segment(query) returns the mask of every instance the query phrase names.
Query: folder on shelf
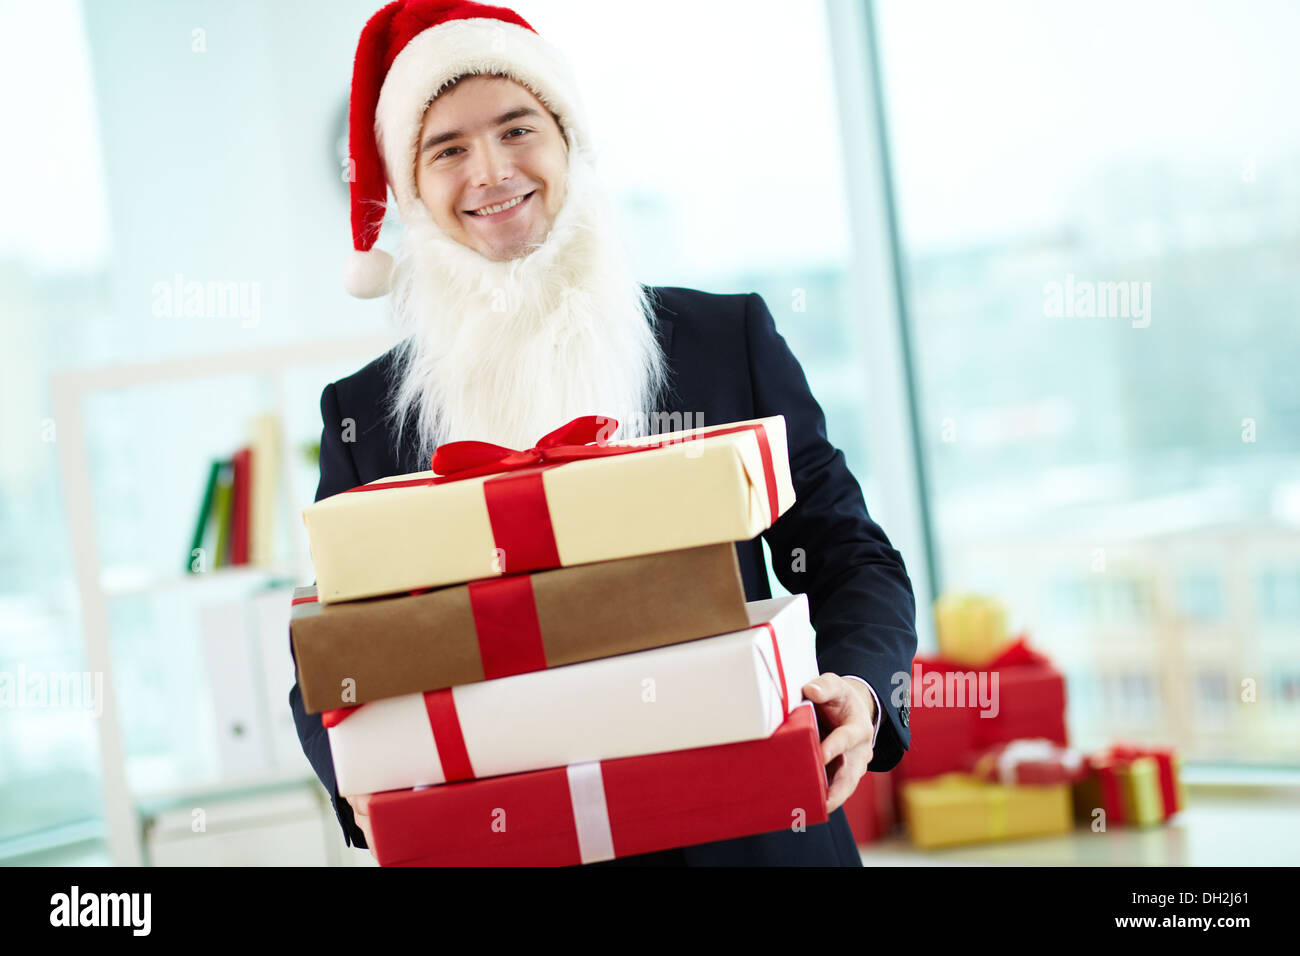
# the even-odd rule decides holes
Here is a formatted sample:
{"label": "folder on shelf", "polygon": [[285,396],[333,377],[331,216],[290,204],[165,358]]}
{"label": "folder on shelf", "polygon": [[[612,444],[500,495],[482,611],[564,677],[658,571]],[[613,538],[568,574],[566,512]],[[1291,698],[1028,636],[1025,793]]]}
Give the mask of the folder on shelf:
{"label": "folder on shelf", "polygon": [[211,565],[213,569],[230,564],[229,555],[231,503],[233,483],[233,470],[231,461],[221,462],[221,469],[216,488],[213,509],[213,517],[216,529],[216,541],[214,558]]}
{"label": "folder on shelf", "polygon": [[233,488],[231,512],[231,542],[230,565],[247,565],[249,560],[249,533],[251,449],[246,446],[236,452],[233,459]]}
{"label": "folder on shelf", "polygon": [[185,573],[193,573],[199,570],[207,570],[210,562],[204,561],[195,562],[199,556],[194,552],[203,550],[207,530],[211,524],[215,491],[222,464],[221,460],[213,460],[210,465],[208,476],[205,485],[201,504],[198,514],[189,552],[186,557]]}
{"label": "folder on shelf", "polygon": [[[281,459],[281,426],[277,414],[267,412],[254,417],[249,425],[250,441],[230,457],[212,461],[186,559],[186,573],[229,566],[248,565],[273,566],[275,556],[275,504],[278,487],[277,467]],[[207,548],[207,559],[201,564],[196,560],[195,549]]]}
{"label": "folder on shelf", "polygon": [[272,413],[265,413],[256,417],[252,422],[249,526],[249,561],[254,565],[269,566],[274,562],[274,513],[277,478],[277,466],[280,459],[280,430],[278,417]]}

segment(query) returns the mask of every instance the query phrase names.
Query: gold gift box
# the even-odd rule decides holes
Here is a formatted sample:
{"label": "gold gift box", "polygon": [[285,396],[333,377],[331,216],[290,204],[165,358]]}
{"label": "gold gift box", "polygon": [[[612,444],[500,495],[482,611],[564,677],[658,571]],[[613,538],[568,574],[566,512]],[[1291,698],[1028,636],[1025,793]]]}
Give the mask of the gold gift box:
{"label": "gold gift box", "polygon": [[991,598],[975,595],[954,595],[939,597],[934,607],[937,643],[942,657],[968,665],[981,666],[999,654],[1008,643],[1008,638],[1005,609],[999,602]]}
{"label": "gold gift box", "polygon": [[1068,784],[1037,786],[1007,785],[987,782],[968,774],[953,773],[907,783],[901,788],[907,829],[915,846],[924,849],[1069,832],[1073,826],[1071,788]]}

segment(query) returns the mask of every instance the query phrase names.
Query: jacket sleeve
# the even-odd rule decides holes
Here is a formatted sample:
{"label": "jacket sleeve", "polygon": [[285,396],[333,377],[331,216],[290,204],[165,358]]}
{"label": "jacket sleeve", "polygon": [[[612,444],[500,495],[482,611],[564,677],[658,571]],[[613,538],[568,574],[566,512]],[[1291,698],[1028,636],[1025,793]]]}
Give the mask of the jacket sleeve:
{"label": "jacket sleeve", "polygon": [[813,396],[801,367],[777,329],[762,296],[751,293],[746,299],[745,325],[755,412],[760,417],[782,414],[786,421],[790,463],[797,501],[763,536],[771,549],[773,571],[787,591],[808,595],[811,620],[816,634],[818,660],[821,671],[860,677],[874,690],[884,712],[869,770],[881,772],[894,768],[910,744],[906,702],[899,708],[894,691],[900,674],[909,675],[917,645],[914,595],[902,557],[868,513],[859,484],[849,470],[842,452],[829,443],[823,412]]}
{"label": "jacket sleeve", "polygon": [[[323,726],[321,714],[307,714],[304,709],[300,687],[296,681],[288,696],[303,751],[329,796],[348,846],[367,848],[364,836],[355,822],[352,810],[346,800],[340,799],[336,783],[328,736]],[[324,389],[321,400],[323,428],[320,449],[320,479],[315,497],[317,501],[361,484],[348,446],[342,439],[341,419],[335,386],[331,384]]]}

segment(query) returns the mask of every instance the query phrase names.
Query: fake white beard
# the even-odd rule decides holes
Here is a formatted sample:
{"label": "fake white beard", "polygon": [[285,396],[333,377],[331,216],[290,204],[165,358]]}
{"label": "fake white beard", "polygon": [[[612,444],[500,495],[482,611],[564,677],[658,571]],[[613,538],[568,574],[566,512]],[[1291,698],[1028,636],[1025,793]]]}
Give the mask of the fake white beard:
{"label": "fake white beard", "polygon": [[522,449],[530,447],[544,434],[581,415],[605,415],[621,422],[616,438],[646,435],[651,411],[666,378],[666,363],[655,334],[653,307],[625,259],[616,231],[611,207],[588,156],[572,150],[564,203],[545,241],[524,256],[498,263],[444,235],[422,204],[402,217],[407,233],[396,258],[391,314],[401,337],[390,409],[399,457],[413,427],[418,464],[424,469],[434,449],[447,441],[474,439]]}

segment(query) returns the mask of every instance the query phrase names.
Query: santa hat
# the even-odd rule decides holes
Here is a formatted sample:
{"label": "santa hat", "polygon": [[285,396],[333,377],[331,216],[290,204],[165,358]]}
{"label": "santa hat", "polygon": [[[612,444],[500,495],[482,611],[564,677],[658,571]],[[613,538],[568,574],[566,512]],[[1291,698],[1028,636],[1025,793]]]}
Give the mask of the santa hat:
{"label": "santa hat", "polygon": [[380,297],[389,291],[394,260],[387,253],[374,247],[386,211],[387,187],[391,187],[399,214],[407,221],[420,203],[415,182],[417,142],[427,106],[449,81],[466,74],[505,74],[529,89],[557,117],[570,150],[587,148],[586,125],[575,83],[566,62],[521,16],[506,8],[459,0],[395,0],[373,15],[362,30],[355,59],[349,110],[349,153],[353,166],[350,186],[353,251],[345,268],[344,287],[356,298]]}

